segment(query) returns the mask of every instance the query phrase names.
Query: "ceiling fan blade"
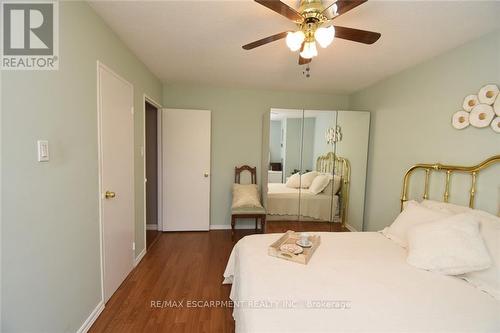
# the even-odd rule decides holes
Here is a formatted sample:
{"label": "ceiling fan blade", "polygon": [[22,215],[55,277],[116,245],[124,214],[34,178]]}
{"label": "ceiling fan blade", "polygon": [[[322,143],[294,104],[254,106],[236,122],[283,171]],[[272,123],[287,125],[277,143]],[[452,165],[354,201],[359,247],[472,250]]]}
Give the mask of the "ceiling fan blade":
{"label": "ceiling fan blade", "polygon": [[287,18],[295,22],[301,22],[303,21],[303,17],[294,9],[282,2],[277,0],[254,0],[258,3],[266,7]]}
{"label": "ceiling fan blade", "polygon": [[335,37],[348,40],[366,44],[373,44],[381,37],[380,33],[368,31],[357,29],[339,26],[335,26]]}
{"label": "ceiling fan blade", "polygon": [[324,10],[320,13],[325,16],[331,20],[335,17],[334,12],[332,12],[333,8],[332,8],[337,2],[338,1],[333,1],[333,2],[326,6]]}
{"label": "ceiling fan blade", "polygon": [[366,0],[338,0],[335,2],[337,5],[337,17],[349,11],[366,2],[368,1]]}
{"label": "ceiling fan blade", "polygon": [[299,57],[298,64],[300,65],[304,65],[309,63],[313,60],[312,59],[308,59],[304,58],[299,55]]}
{"label": "ceiling fan blade", "polygon": [[283,32],[270,36],[266,37],[248,44],[242,46],[242,48],[246,50],[250,50],[257,47],[285,38],[287,35],[288,31],[284,32]]}

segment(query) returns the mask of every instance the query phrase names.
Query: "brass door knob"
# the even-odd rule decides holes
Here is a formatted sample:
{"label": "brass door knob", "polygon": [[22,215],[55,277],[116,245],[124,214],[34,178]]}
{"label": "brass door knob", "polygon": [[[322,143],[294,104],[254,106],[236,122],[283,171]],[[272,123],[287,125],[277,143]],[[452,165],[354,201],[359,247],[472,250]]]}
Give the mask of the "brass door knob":
{"label": "brass door knob", "polygon": [[108,199],[114,198],[116,196],[115,192],[107,191],[105,193],[105,198]]}
{"label": "brass door knob", "polygon": [[209,173],[207,172],[205,172],[204,175],[205,178],[208,178],[209,177]]}

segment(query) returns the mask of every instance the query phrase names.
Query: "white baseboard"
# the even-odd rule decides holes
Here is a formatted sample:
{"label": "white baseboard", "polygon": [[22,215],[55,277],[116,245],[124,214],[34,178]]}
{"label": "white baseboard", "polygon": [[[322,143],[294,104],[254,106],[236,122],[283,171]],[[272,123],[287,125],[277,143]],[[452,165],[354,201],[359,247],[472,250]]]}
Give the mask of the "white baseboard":
{"label": "white baseboard", "polygon": [[97,305],[90,315],[85,321],[81,327],[77,330],[77,333],[84,333],[88,332],[91,327],[96,320],[104,309],[105,306],[103,301],[101,300]]}
{"label": "white baseboard", "polygon": [[[210,230],[231,230],[231,225],[227,224],[222,224],[224,225],[210,225]],[[242,224],[240,225],[236,224],[235,229],[246,229],[244,230],[251,229],[255,229],[255,225],[246,225]]]}
{"label": "white baseboard", "polygon": [[357,229],[352,226],[348,224],[345,224],[345,226],[349,231],[354,232],[359,232]]}
{"label": "white baseboard", "polygon": [[145,255],[146,253],[146,248],[144,248],[134,261],[134,267],[138,265]]}
{"label": "white baseboard", "polygon": [[157,224],[147,224],[146,226],[146,230],[159,230],[159,228]]}

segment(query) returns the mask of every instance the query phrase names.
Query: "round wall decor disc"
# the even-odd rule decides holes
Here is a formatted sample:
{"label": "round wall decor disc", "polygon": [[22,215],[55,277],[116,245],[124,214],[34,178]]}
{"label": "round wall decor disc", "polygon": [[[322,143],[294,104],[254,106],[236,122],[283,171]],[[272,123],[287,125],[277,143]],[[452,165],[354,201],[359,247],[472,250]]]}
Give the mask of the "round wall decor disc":
{"label": "round wall decor disc", "polygon": [[500,116],[500,94],[499,94],[496,99],[495,103],[494,104],[494,111],[497,116]]}
{"label": "round wall decor disc", "polygon": [[494,118],[490,125],[493,130],[497,133],[500,133],[500,117],[495,117],[497,118]]}
{"label": "round wall decor disc", "polygon": [[493,109],[490,105],[482,104],[480,104],[475,107],[474,107],[470,113],[469,121],[472,126],[479,128],[483,128],[489,126],[492,120],[495,115]]}
{"label": "round wall decor disc", "polygon": [[461,129],[465,128],[470,125],[469,124],[469,113],[465,111],[457,111],[452,117],[452,126],[456,129]]}
{"label": "round wall decor disc", "polygon": [[479,103],[480,105],[479,100],[477,95],[469,95],[465,97],[463,103],[463,109],[468,112],[470,112],[474,106],[478,105]]}
{"label": "round wall decor disc", "polygon": [[478,94],[478,98],[480,102],[480,103],[485,104],[492,105],[497,97],[499,93],[499,89],[497,85],[493,84],[488,84],[490,85],[486,85],[481,88]]}

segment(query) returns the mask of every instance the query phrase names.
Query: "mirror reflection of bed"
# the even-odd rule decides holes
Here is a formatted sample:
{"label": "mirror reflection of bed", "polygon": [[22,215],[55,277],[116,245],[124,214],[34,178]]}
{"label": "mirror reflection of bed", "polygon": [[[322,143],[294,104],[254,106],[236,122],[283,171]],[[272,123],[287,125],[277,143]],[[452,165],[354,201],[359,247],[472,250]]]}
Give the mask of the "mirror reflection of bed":
{"label": "mirror reflection of bed", "polygon": [[[345,207],[348,202],[349,178],[349,162],[345,159],[341,157],[335,157],[334,152],[330,152],[318,157],[315,170],[305,171],[299,179],[299,171],[287,177],[285,183],[279,182],[269,182],[268,186],[267,207],[268,215],[277,215],[279,220],[288,220],[295,221],[298,217],[302,221],[341,222],[344,215]],[[313,183],[319,177],[324,179],[317,189],[311,189],[311,181],[305,180],[310,177]],[[333,166],[337,166],[334,170]]]}
{"label": "mirror reflection of bed", "polygon": [[[264,123],[269,129],[264,131],[265,141],[269,149],[263,152],[267,169],[264,202],[266,207],[268,223],[267,232],[280,232],[287,229],[299,231],[306,230],[337,231],[361,231],[363,227],[364,196],[369,130],[369,112],[272,109]],[[356,206],[351,206],[352,200]]]}

